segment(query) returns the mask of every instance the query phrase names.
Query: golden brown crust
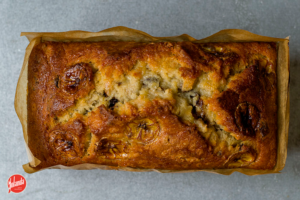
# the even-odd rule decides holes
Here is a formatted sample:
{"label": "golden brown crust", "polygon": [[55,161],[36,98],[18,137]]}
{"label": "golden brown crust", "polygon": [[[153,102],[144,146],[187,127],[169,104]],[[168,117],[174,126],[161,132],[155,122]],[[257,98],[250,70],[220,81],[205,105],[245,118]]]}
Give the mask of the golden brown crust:
{"label": "golden brown crust", "polygon": [[34,156],[41,160],[40,168],[61,164],[69,166],[82,163],[93,163],[117,166],[158,169],[196,169],[229,168],[271,169],[275,166],[277,145],[277,101],[276,64],[277,55],[275,43],[206,43],[176,42],[144,43],[128,42],[42,42],[34,48],[30,56],[28,70],[28,144]]}

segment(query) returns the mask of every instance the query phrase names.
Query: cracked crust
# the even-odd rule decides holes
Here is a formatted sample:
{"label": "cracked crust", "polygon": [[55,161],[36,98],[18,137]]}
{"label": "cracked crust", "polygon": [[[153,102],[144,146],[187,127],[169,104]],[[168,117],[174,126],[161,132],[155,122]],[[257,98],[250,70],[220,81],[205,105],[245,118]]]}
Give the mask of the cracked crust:
{"label": "cracked crust", "polygon": [[176,42],[145,43],[129,42],[43,42],[33,48],[28,65],[28,145],[34,156],[41,160],[38,169],[60,164],[68,166],[84,163],[93,163],[116,166],[156,169],[196,169],[231,168],[272,169],[276,164],[277,136],[277,91],[276,74],[277,52],[275,43],[206,43]]}

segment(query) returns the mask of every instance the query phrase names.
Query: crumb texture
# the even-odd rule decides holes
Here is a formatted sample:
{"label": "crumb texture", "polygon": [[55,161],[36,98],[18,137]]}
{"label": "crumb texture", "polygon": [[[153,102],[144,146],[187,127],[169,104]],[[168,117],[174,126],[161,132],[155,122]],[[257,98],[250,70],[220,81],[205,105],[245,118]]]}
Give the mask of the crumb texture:
{"label": "crumb texture", "polygon": [[201,43],[179,42],[140,43],[134,42],[42,42],[34,48],[30,56],[28,68],[28,126],[29,146],[34,156],[43,162],[36,168],[42,168],[60,164],[68,166],[84,163],[95,163],[104,165],[156,169],[171,169],[175,170],[190,169],[235,168],[272,169],[276,164],[277,136],[277,106],[276,102],[277,92],[276,72],[277,54],[275,43]]}

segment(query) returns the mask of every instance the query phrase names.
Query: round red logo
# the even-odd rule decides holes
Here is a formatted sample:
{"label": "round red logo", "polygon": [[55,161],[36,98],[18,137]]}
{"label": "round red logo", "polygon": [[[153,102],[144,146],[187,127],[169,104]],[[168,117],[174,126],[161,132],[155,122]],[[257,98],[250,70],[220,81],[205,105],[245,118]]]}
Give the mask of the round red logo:
{"label": "round red logo", "polygon": [[17,174],[13,175],[8,179],[8,189],[9,189],[8,193],[12,192],[15,193],[19,193],[25,190],[26,186],[26,182],[25,178],[21,175]]}

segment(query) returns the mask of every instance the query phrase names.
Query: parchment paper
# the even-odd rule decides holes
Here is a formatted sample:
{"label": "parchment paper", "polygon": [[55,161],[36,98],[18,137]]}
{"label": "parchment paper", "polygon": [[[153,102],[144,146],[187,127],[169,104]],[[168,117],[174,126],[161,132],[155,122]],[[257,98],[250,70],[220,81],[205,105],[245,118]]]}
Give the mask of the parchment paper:
{"label": "parchment paper", "polygon": [[223,30],[204,39],[197,40],[186,34],[173,37],[154,37],[141,31],[132,29],[125,27],[114,27],[98,32],[73,31],[63,32],[23,32],[20,36],[26,36],[30,42],[26,50],[24,61],[21,71],[16,90],[15,101],[15,109],[22,125],[24,138],[29,162],[23,166],[26,173],[33,173],[39,171],[32,167],[37,166],[40,162],[31,152],[28,146],[27,123],[27,73],[29,56],[34,46],[43,41],[109,41],[125,41],[148,42],[173,41],[190,41],[199,43],[214,42],[251,42],[255,41],[266,42],[276,42],[278,45],[277,78],[278,90],[278,138],[277,161],[275,168],[272,170],[257,170],[237,168],[235,169],[217,169],[195,170],[170,170],[148,169],[142,169],[126,167],[117,167],[94,164],[83,164],[72,166],[57,165],[44,169],[67,169],[86,170],[90,169],[119,170],[137,172],[145,172],[154,171],[162,173],[178,173],[202,171],[226,175],[229,175],[236,171],[248,175],[256,175],[273,173],[277,173],[284,168],[287,155],[288,132],[289,124],[289,38],[281,39],[262,36],[254,34],[244,30],[234,29]]}

